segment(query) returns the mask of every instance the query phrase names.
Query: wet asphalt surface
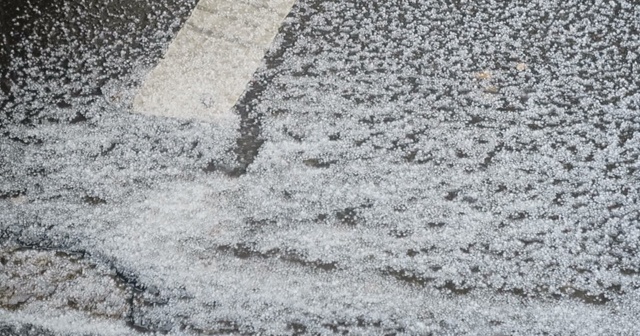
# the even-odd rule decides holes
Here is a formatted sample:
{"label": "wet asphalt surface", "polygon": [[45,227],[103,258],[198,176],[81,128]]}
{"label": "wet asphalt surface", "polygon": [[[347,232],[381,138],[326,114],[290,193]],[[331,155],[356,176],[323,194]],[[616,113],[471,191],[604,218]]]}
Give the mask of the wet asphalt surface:
{"label": "wet asphalt surface", "polygon": [[[135,66],[147,66],[156,62],[170,39],[195,5],[194,1],[179,1],[156,3],[137,1],[111,1],[101,2],[67,1],[58,2],[42,1],[2,1],[1,17],[2,48],[0,54],[3,100],[2,98],[3,125],[14,123],[33,126],[46,120],[65,122],[69,120],[55,120],[44,116],[43,109],[51,105],[69,109],[74,98],[82,98],[89,104],[95,101],[95,97],[103,95],[102,88],[108,81],[127,76]],[[65,89],[75,81],[75,89],[71,92]],[[13,115],[15,110],[24,110],[23,114]]]}
{"label": "wet asphalt surface", "polygon": [[[130,333],[253,334],[633,334],[639,331],[633,315],[639,313],[640,277],[639,137],[639,6],[632,2],[547,4],[543,2],[429,2],[302,1],[295,6],[261,68],[235,108],[238,123],[231,133],[224,126],[138,116],[125,112],[144,71],[155,64],[195,2],[110,1],[99,4],[87,1],[38,2],[2,1],[1,8],[0,183],[2,262],[13,284],[23,282],[40,296],[22,296],[8,286],[2,287],[0,308],[19,314],[40,301],[51,300],[52,309],[78,311],[121,322]],[[229,216],[218,237],[199,240],[188,234],[174,236],[188,242],[194,251],[229,264],[221,269],[235,285],[216,278],[215,304],[205,300],[205,285],[163,275],[128,256],[126,238],[112,246],[103,238],[118,231],[137,208],[128,209],[166,185],[173,195],[185,191],[173,181],[198,184],[210,181],[216,199],[223,198],[231,205],[214,209]],[[76,280],[109,294],[110,306],[94,306],[63,285],[77,269],[94,269]],[[82,334],[48,327],[45,322],[3,322],[0,314],[0,334]],[[41,257],[64,271],[46,276],[61,289],[49,291],[20,278],[46,273],[46,265],[24,271],[18,266]],[[243,281],[263,273],[239,270],[268,264],[274,275],[259,290]],[[328,285],[316,296],[309,284],[326,277],[346,288],[347,295]],[[363,305],[376,295],[383,299],[374,307]],[[194,195],[187,202],[211,205]]]}

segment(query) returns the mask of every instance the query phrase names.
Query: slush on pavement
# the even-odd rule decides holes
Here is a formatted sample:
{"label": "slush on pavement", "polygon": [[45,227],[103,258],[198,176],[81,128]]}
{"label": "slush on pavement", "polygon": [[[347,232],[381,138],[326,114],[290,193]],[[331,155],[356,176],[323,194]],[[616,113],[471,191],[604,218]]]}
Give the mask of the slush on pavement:
{"label": "slush on pavement", "polygon": [[0,4],[0,335],[640,335],[640,25],[640,4],[636,1],[528,1],[200,0],[79,0],[37,1],[3,0]]}

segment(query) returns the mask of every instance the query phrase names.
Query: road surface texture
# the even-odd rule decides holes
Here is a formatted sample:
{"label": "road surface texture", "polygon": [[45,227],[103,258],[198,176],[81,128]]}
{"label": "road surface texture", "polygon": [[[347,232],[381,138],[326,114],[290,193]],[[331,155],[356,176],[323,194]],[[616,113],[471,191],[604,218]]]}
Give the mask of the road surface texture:
{"label": "road surface texture", "polygon": [[134,112],[152,115],[193,119],[216,123],[222,118],[234,117],[233,107],[245,90],[278,32],[283,20],[291,10],[294,0],[200,0],[188,19],[163,56],[162,60],[145,78],[143,85],[138,89],[133,105]]}
{"label": "road surface texture", "polygon": [[2,1],[0,65],[0,335],[246,335],[640,335],[640,105],[640,5],[633,1],[423,1],[299,0],[293,7],[230,118],[206,122],[131,113],[134,95],[196,5],[195,1]]}

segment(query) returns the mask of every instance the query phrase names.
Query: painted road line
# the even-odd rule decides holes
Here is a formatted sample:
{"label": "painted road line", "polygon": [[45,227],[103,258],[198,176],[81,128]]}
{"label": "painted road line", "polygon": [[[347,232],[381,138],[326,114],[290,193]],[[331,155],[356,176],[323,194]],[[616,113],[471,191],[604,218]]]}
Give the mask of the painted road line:
{"label": "painted road line", "polygon": [[231,115],[231,109],[245,89],[253,74],[260,65],[266,51],[272,42],[282,22],[291,9],[295,0],[201,0],[168,49],[160,63],[149,73],[134,99],[133,111],[141,114],[192,119],[214,122]]}

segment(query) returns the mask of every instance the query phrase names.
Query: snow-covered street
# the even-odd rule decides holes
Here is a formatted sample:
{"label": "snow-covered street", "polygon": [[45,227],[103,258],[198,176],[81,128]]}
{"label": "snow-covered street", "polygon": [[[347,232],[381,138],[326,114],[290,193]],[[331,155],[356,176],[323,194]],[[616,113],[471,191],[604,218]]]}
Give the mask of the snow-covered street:
{"label": "snow-covered street", "polygon": [[[226,65],[195,54],[180,59],[200,62],[197,68],[184,65],[191,82],[170,83],[180,68],[152,84],[164,87],[143,115],[134,109],[134,100],[195,7],[196,1],[112,0],[4,1],[0,7],[0,335],[220,335],[640,335],[640,40],[640,4],[634,1],[431,1],[297,0],[238,101],[222,116],[202,118],[191,112],[218,104],[205,98],[197,108],[181,103],[187,88],[200,82],[205,89],[237,91],[236,79],[201,74],[200,68],[219,74]],[[269,1],[242,0],[257,8]]]}

